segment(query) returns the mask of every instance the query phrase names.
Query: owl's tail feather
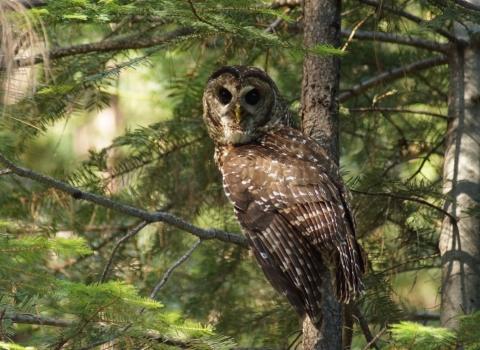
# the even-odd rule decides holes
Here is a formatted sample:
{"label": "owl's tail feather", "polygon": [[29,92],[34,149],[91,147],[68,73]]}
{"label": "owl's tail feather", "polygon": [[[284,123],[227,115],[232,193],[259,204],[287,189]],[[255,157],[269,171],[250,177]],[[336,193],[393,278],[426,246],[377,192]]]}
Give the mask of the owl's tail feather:
{"label": "owl's tail feather", "polygon": [[338,247],[338,258],[337,267],[334,279],[334,285],[336,297],[338,300],[344,303],[348,303],[350,300],[354,300],[357,293],[364,293],[364,285],[362,281],[363,274],[365,273],[366,261],[366,256],[360,244],[356,242],[353,236],[346,235],[348,236],[346,244],[341,247]]}

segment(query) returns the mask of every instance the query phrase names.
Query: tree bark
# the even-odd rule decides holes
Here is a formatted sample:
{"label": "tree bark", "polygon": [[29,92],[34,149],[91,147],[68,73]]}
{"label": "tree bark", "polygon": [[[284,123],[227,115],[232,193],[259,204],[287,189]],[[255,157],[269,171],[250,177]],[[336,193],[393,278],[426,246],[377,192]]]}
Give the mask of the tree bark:
{"label": "tree bark", "polygon": [[[317,140],[331,158],[338,164],[339,156],[339,132],[338,125],[339,105],[338,101],[340,70],[340,62],[338,57],[320,57],[311,55],[305,58],[303,66],[303,73],[301,107],[300,111],[303,132]],[[323,266],[324,291],[322,296],[323,322],[321,331],[316,330],[308,318],[304,321],[303,332],[303,349],[320,349],[329,350],[342,349],[342,306],[334,297],[330,274],[327,267]],[[340,48],[341,17],[341,0],[305,0],[303,6],[304,28],[304,44],[306,48],[319,44],[329,44]]]}
{"label": "tree bark", "polygon": [[[303,77],[300,116],[301,114],[303,132],[317,140],[327,153],[338,165],[339,155],[339,145],[338,126],[339,104],[338,100],[340,72],[340,60],[337,56],[321,57],[312,55],[305,58],[303,66]],[[341,0],[305,0],[303,9],[305,26],[304,31],[304,46],[309,47],[319,44],[329,44],[340,48],[341,22]]]}
{"label": "tree bark", "polygon": [[[455,328],[459,326],[458,316],[480,310],[480,216],[477,211],[480,205],[480,31],[478,26],[472,26],[468,29],[475,33],[469,38],[466,30],[461,24],[455,24],[455,33],[458,38],[469,40],[469,45],[455,45],[449,53],[450,75],[449,108],[449,120],[447,132],[444,166],[444,187],[443,192],[447,197],[444,207],[445,211],[456,217],[458,222],[454,222],[446,216],[443,221],[439,245],[442,258],[442,298],[440,322],[442,327]],[[475,208],[477,213],[468,213]]]}

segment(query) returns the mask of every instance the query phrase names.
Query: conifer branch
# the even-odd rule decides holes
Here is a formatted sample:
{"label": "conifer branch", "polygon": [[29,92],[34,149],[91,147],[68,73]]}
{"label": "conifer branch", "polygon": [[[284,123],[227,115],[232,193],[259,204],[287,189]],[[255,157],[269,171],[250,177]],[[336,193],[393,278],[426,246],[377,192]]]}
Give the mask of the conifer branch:
{"label": "conifer branch", "polygon": [[0,163],[4,165],[11,170],[15,175],[33,180],[70,195],[75,199],[79,200],[83,200],[103,206],[125,214],[131,216],[139,218],[149,223],[156,222],[164,222],[196,236],[204,240],[217,239],[221,241],[235,244],[248,249],[247,239],[240,235],[225,232],[221,230],[214,228],[206,230],[198,227],[171,214],[163,212],[150,212],[117,202],[107,198],[88,192],[82,190],[29,169],[23,168],[16,165],[0,154]]}
{"label": "conifer branch", "polygon": [[196,10],[192,1],[193,0],[187,0],[187,1],[190,5],[191,10],[195,17],[196,18],[201,22],[209,25],[213,27],[217,27],[215,25],[199,16],[199,15]]}
{"label": "conifer branch", "polygon": [[[163,35],[146,38],[135,38],[119,40],[114,40],[87,44],[77,45],[55,49],[33,57],[16,60],[15,67],[19,68],[27,66],[32,63],[37,64],[43,62],[47,59],[56,59],[71,56],[96,52],[104,52],[146,48],[167,43],[168,42],[194,33],[195,29],[191,26],[179,28]],[[4,65],[0,66],[0,71],[6,68]]]}
{"label": "conifer branch", "polygon": [[360,107],[356,108],[348,108],[349,112],[383,112],[406,113],[419,114],[426,115],[436,117],[446,120],[448,120],[448,117],[441,114],[427,111],[410,109],[397,108],[379,107]]}
{"label": "conifer branch", "polygon": [[410,197],[388,192],[372,192],[364,191],[353,189],[351,189],[351,192],[365,195],[378,196],[384,196],[396,199],[403,200],[411,201],[419,203],[434,209],[440,212],[444,215],[449,217],[454,224],[459,220],[454,216],[441,208],[434,205],[420,198]]}
{"label": "conifer branch", "polygon": [[[10,320],[14,323],[23,324],[30,324],[44,326],[50,326],[63,328],[71,326],[77,323],[76,321],[69,319],[58,319],[50,317],[39,316],[30,314],[24,314],[6,313],[3,319]],[[192,348],[192,344],[198,344],[198,340],[188,340],[171,338],[163,335],[150,333],[146,333],[143,338],[154,340],[159,343],[172,346],[176,346],[182,348]],[[87,350],[97,346],[99,346],[113,340],[114,339],[110,339],[97,342],[86,347],[80,348],[77,350]],[[233,347],[229,350],[279,350],[281,349],[269,348],[257,348]],[[98,323],[98,327],[105,327],[105,324]]]}
{"label": "conifer branch", "polygon": [[[384,10],[394,14],[398,15],[407,19],[415,23],[420,24],[428,25],[428,21],[423,20],[423,19],[401,9],[397,8],[393,6],[387,5],[382,2],[378,2],[371,0],[357,0],[360,2],[374,7],[378,10]],[[434,31],[448,39],[451,42],[459,42],[459,39],[452,34],[440,28],[433,28]]]}
{"label": "conifer branch", "polygon": [[440,253],[436,253],[431,255],[410,259],[394,266],[381,271],[375,274],[376,275],[380,275],[384,274],[389,271],[394,270],[402,266],[412,263],[424,260],[431,259],[435,258],[440,257]]}
{"label": "conifer branch", "polygon": [[339,101],[342,103],[353,97],[362,93],[370,88],[382,83],[400,78],[419,71],[438,66],[443,65],[448,63],[448,59],[447,56],[436,56],[422,60],[397,68],[390,70],[363,82],[348,89],[339,95]]}
{"label": "conifer branch", "polygon": [[[448,51],[449,45],[444,43],[440,43],[432,40],[417,38],[408,37],[390,33],[366,31],[356,30],[353,35],[353,39],[362,40],[369,40],[381,42],[393,43],[421,48],[423,49],[445,53]],[[344,29],[341,31],[342,37],[350,37],[354,31],[349,29]]]}
{"label": "conifer branch", "polygon": [[39,316],[31,314],[23,314],[7,313],[3,318],[10,320],[14,323],[27,324],[46,326],[61,327],[61,328],[68,327],[74,324],[76,321],[69,319],[60,319],[49,317]]}
{"label": "conifer branch", "polygon": [[463,0],[453,0],[456,4],[461,6],[470,10],[479,11],[480,11],[480,6],[477,5],[471,2],[470,2]]}

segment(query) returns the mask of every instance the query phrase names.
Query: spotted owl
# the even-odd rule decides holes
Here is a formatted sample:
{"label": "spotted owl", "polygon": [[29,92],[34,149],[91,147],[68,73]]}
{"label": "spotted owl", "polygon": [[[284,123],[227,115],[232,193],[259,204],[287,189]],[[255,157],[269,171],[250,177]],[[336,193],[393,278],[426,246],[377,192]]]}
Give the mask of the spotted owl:
{"label": "spotted owl", "polygon": [[355,238],[355,222],[349,202],[350,193],[342,180],[337,166],[326,154],[316,141],[295,129],[289,109],[271,78],[259,68],[242,66],[225,66],[213,72],[207,81],[203,98],[204,118],[209,134],[215,143],[215,161],[222,173],[224,192],[234,206],[235,215],[245,234],[256,259],[267,279],[279,294],[283,294],[302,319],[307,315],[319,329],[322,321],[322,279],[318,268],[322,261],[329,267],[337,300],[345,303],[354,298],[356,293],[363,290],[362,275],[366,267],[362,249]]}

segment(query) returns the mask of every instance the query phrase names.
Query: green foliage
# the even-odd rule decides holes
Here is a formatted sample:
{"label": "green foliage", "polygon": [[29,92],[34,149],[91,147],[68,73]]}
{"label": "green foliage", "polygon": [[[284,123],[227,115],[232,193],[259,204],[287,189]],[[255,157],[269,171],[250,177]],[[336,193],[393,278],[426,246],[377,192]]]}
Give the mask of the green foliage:
{"label": "green foliage", "polygon": [[455,336],[453,332],[444,328],[434,327],[427,327],[417,323],[407,322],[401,322],[398,324],[393,324],[390,329],[394,342],[392,349],[400,348],[417,349],[433,350],[436,349],[450,349],[455,343]]}
{"label": "green foliage", "polygon": [[[303,56],[336,54],[342,61],[341,91],[387,71],[437,54],[423,48],[373,41],[350,41],[345,52],[327,45],[303,48],[301,8],[271,10],[270,2],[213,0],[197,1],[49,0],[46,6],[2,17],[2,30],[11,22],[25,29],[25,17],[37,40],[24,41],[14,30],[11,40],[22,49],[9,59],[37,53],[44,63],[31,72],[32,80],[18,70],[1,74],[2,101],[0,121],[0,153],[9,159],[77,187],[138,208],[166,211],[205,229],[215,227],[228,232],[241,233],[223,192],[221,176],[213,163],[213,148],[202,119],[202,97],[204,84],[212,70],[224,64],[256,65],[267,69],[295,114],[300,98]],[[0,349],[27,346],[76,349],[110,342],[121,348],[191,347],[201,349],[228,349],[235,345],[281,347],[293,341],[300,326],[296,315],[265,281],[248,250],[215,240],[203,243],[172,275],[153,300],[149,297],[166,272],[195,242],[196,238],[164,223],[150,224],[120,245],[112,257],[113,248],[141,221],[101,206],[96,206],[30,180],[1,173],[0,178],[0,311],[5,310],[1,332],[10,343],[0,343]],[[340,110],[341,160],[345,177],[353,191],[359,238],[368,255],[367,292],[358,298],[358,306],[372,327],[393,323],[391,346],[421,349],[440,349],[455,343],[473,349],[479,347],[478,314],[462,317],[462,328],[454,335],[444,330],[401,321],[409,312],[436,307],[434,294],[424,303],[400,292],[414,286],[416,280],[403,277],[439,269],[438,232],[443,215],[441,189],[449,67],[439,66],[379,85],[343,103]],[[437,2],[392,2],[395,7],[429,19],[418,25],[392,14],[345,0],[342,27],[352,29],[361,23],[359,30],[390,33],[443,42],[434,30],[448,28],[452,20],[477,18],[479,13]],[[63,326],[14,324],[11,316],[24,314],[55,319]],[[74,47],[69,54],[46,60],[45,52]],[[116,124],[94,128],[106,116],[100,113],[113,113]],[[106,283],[98,283],[110,258],[113,266],[105,272]],[[352,348],[363,348],[366,340],[356,337]],[[278,17],[283,22],[268,30]],[[430,278],[429,285],[438,288],[438,282]]]}
{"label": "green foliage", "polygon": [[479,348],[480,344],[480,326],[479,328],[480,320],[480,312],[476,312],[470,315],[460,316],[460,326],[458,330],[456,330],[455,334],[457,338],[457,342],[462,345],[464,349],[471,350]]}

